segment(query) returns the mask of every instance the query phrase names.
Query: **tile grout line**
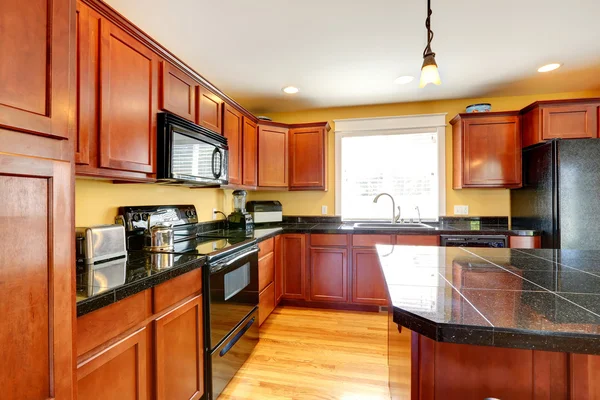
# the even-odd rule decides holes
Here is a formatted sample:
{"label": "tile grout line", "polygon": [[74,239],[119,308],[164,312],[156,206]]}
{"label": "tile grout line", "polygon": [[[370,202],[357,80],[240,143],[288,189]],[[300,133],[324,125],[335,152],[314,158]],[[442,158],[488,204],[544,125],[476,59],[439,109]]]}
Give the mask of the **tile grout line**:
{"label": "tile grout line", "polygon": [[[523,280],[543,289],[543,291],[550,293],[590,313],[600,318],[600,314],[598,314],[574,302],[569,299],[562,296],[556,292],[549,290],[538,284],[520,276],[507,269],[472,252],[461,247],[461,250],[465,251],[497,267],[518,277]],[[550,261],[545,259],[543,260]]]}
{"label": "tile grout line", "polygon": [[511,249],[519,252],[519,253],[534,257],[543,260],[555,263],[573,270],[579,272],[594,276],[595,277],[600,278],[600,275],[586,271],[581,270],[559,262],[552,260],[528,253],[520,251],[517,249]]}
{"label": "tile grout line", "polygon": [[466,300],[468,304],[476,310],[478,314],[482,316],[486,322],[488,322],[492,328],[495,328],[495,326],[470,302],[470,300],[465,297],[458,289],[439,272],[437,273],[457,292],[460,296]]}

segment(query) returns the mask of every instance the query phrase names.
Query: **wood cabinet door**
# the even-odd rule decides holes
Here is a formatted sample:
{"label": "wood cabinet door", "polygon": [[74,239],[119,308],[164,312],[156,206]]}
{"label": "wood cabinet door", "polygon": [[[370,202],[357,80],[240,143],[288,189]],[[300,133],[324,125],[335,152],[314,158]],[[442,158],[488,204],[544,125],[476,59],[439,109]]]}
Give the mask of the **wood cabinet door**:
{"label": "wood cabinet door", "polygon": [[289,186],[290,190],[326,190],[327,168],[327,140],[326,129],[315,127],[313,128],[306,128],[290,129],[289,134]]}
{"label": "wood cabinet door", "polygon": [[463,154],[464,159],[463,168],[463,187],[520,187],[522,182],[522,173],[521,166],[522,160],[521,147],[520,124],[517,116],[497,117],[468,119],[464,121]]}
{"label": "wood cabinet door", "polygon": [[311,248],[310,253],[310,300],[315,301],[336,302],[340,302],[344,303],[348,302],[348,258],[347,249],[337,248]]}
{"label": "wood cabinet door", "polygon": [[282,236],[282,251],[283,273],[283,298],[288,299],[298,299],[303,300],[306,296],[306,238],[304,234],[286,234]]}
{"label": "wood cabinet door", "polygon": [[244,116],[243,119],[243,141],[242,139],[243,147],[242,158],[243,162],[242,173],[242,184],[245,186],[256,187],[258,184],[258,167],[257,163],[258,147],[258,138],[257,125],[250,119]]}
{"label": "wood cabinet door", "polygon": [[155,365],[157,400],[198,400],[204,395],[204,357],[202,295],[192,299],[159,318],[155,321],[156,353],[156,361]]}
{"label": "wood cabinet door", "polygon": [[196,86],[198,86],[195,80],[185,73],[166,61],[161,61],[161,68],[160,108],[176,114],[193,122],[196,120]]}
{"label": "wood cabinet door", "polygon": [[279,235],[274,238],[274,258],[275,270],[274,274],[275,290],[275,300],[277,305],[280,302],[283,295],[284,289],[283,290],[284,282],[284,274],[282,254],[282,235]]}
{"label": "wood cabinet door", "polygon": [[0,216],[0,314],[2,318],[0,325],[1,360],[0,365],[0,386],[2,390],[2,399],[10,400],[31,399],[72,399],[74,386],[73,377],[74,361],[73,348],[74,282],[73,221],[72,166],[67,162],[16,156],[0,153],[0,202],[2,209]]}
{"label": "wood cabinet door", "polygon": [[76,125],[76,131],[74,139],[75,155],[75,163],[82,165],[88,165],[90,161],[90,124],[86,123],[91,119],[90,98],[91,87],[90,74],[92,71],[90,55],[90,35],[89,8],[77,0],[76,7],[76,54],[77,98]]}
{"label": "wood cabinet door", "polygon": [[75,17],[74,1],[68,0],[34,0],[30,1],[2,0],[0,4],[0,25],[1,29],[0,52],[2,56],[0,62],[0,127],[47,136],[59,138],[69,138],[69,113],[73,105],[69,89],[72,73],[71,61],[74,57],[75,42],[72,22]]}
{"label": "wood cabinet door", "polygon": [[260,292],[259,297],[259,326],[263,324],[263,323],[273,311],[276,305],[275,298],[275,286],[272,281],[265,289]]}
{"label": "wood cabinet door", "polygon": [[596,355],[576,354],[569,354],[569,387],[571,399],[586,400],[600,399],[600,382],[598,379],[598,374],[600,370],[600,356]]}
{"label": "wood cabinet door", "polygon": [[288,129],[286,128],[259,125],[258,132],[258,186],[263,187],[278,187],[282,188],[288,186]]}
{"label": "wood cabinet door", "polygon": [[229,153],[229,184],[238,185],[242,184],[242,167],[243,163],[242,148],[243,138],[242,140],[243,128],[243,117],[241,113],[226,102],[224,106],[223,129],[223,135],[228,139]]}
{"label": "wood cabinet door", "polygon": [[274,252],[271,252],[266,255],[260,258],[258,262],[259,276],[259,292],[261,291],[274,281]]}
{"label": "wood cabinet door", "polygon": [[100,78],[101,98],[100,107],[100,167],[129,171],[149,173],[155,173],[158,58],[152,51],[104,18],[101,25]]}
{"label": "wood cabinet door", "polygon": [[542,107],[542,125],[543,139],[548,140],[558,138],[568,139],[583,138],[593,138],[598,136],[597,115],[598,105],[593,105],[580,104],[576,105],[547,107]]}
{"label": "wood cabinet door", "polygon": [[352,267],[353,273],[352,280],[353,284],[352,297],[352,302],[358,304],[381,305],[387,305],[387,289],[384,277],[379,264],[377,252],[375,248],[366,248],[362,249],[352,249]]}
{"label": "wood cabinet door", "polygon": [[222,117],[223,100],[207,89],[202,86],[198,86],[197,89],[197,123],[204,127],[220,134],[223,134]]}
{"label": "wood cabinet door", "polygon": [[144,327],[91,357],[77,366],[78,400],[87,400],[116,399],[123,400],[141,400],[148,399],[147,384],[148,375],[147,366],[147,329]]}

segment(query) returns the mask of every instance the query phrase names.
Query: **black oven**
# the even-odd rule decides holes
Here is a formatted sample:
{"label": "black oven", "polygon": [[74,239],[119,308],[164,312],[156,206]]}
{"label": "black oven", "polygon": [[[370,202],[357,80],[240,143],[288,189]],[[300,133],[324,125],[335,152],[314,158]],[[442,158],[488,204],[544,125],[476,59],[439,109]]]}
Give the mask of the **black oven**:
{"label": "black oven", "polygon": [[252,247],[243,249],[217,261],[208,261],[205,277],[208,281],[204,291],[208,293],[207,305],[210,320],[207,338],[207,346],[210,350],[211,375],[210,379],[211,389],[211,398],[216,399],[228,383],[250,355],[259,340],[258,305],[259,298],[258,269],[258,247],[254,244]]}
{"label": "black oven", "polygon": [[159,113],[157,120],[158,129],[157,148],[157,178],[160,182],[175,184],[183,184],[195,186],[218,186],[228,184],[228,152],[227,139],[221,135],[170,113]]}

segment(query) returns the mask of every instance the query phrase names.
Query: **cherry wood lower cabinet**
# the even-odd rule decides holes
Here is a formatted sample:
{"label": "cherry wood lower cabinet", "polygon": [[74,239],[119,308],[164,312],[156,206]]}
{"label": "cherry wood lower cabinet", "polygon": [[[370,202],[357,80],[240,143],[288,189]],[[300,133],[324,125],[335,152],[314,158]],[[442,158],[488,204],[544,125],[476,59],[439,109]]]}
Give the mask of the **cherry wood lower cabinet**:
{"label": "cherry wood lower cabinet", "polygon": [[425,246],[439,246],[440,242],[440,236],[434,235],[396,235],[396,245],[402,245]]}
{"label": "cherry wood lower cabinet", "polygon": [[263,324],[264,322],[272,312],[276,306],[275,301],[275,285],[272,281],[266,288],[259,293],[259,326]]}
{"label": "cherry wood lower cabinet", "polygon": [[348,265],[348,253],[346,248],[310,248],[310,291],[310,301],[342,302],[347,303],[349,298],[348,291],[349,274]]}
{"label": "cherry wood lower cabinet", "polygon": [[284,288],[284,268],[283,264],[282,243],[282,235],[277,235],[274,239],[274,261],[275,269],[274,273],[275,291],[275,298],[276,306],[280,302],[283,296]]}
{"label": "cherry wood lower cabinet", "polygon": [[[72,165],[67,162],[11,155],[0,152],[0,202],[2,209],[0,216],[0,314],[2,318],[0,325],[0,376],[1,398],[9,400],[32,399],[54,399],[61,400],[72,399],[74,395],[73,369],[75,364],[73,350],[73,334],[74,265],[72,241],[74,204],[72,190]],[[0,10],[6,6],[2,3]]]}
{"label": "cherry wood lower cabinet", "polygon": [[532,249],[537,248],[541,248],[541,236],[511,236],[507,239],[509,239],[509,247],[511,248]]}
{"label": "cherry wood lower cabinet", "polygon": [[376,249],[372,248],[356,248],[352,250],[352,279],[353,283],[352,294],[352,302],[356,304],[364,304],[385,306],[387,303],[387,288],[385,284],[385,280],[379,264],[378,255]]}
{"label": "cherry wood lower cabinet", "polygon": [[[600,356],[482,346],[436,342],[412,331],[411,358],[411,400],[475,400],[491,398],[500,399],[517,399],[590,400],[600,398],[600,381],[597,376],[600,365]],[[392,385],[391,399],[400,399],[406,392],[396,393]],[[394,323],[390,321],[389,335],[399,335]],[[399,352],[395,349],[390,349],[391,355]],[[390,376],[390,382],[399,377]],[[395,341],[390,341],[390,346],[394,345]]]}
{"label": "cherry wood lower cabinet", "polygon": [[159,318],[155,321],[155,354],[156,400],[175,400],[180,399],[199,400],[204,393],[204,359],[202,295],[201,295],[190,300]]}
{"label": "cherry wood lower cabinet", "polygon": [[147,361],[148,355],[147,348],[148,334],[147,329],[144,327],[126,337],[102,351],[98,354],[79,364],[77,370],[78,398],[86,400],[116,399],[131,400],[142,400],[150,398],[147,390],[148,380]]}
{"label": "cherry wood lower cabinet", "polygon": [[287,299],[305,300],[306,296],[306,234],[283,234],[281,240],[283,271],[283,291],[282,298]]}

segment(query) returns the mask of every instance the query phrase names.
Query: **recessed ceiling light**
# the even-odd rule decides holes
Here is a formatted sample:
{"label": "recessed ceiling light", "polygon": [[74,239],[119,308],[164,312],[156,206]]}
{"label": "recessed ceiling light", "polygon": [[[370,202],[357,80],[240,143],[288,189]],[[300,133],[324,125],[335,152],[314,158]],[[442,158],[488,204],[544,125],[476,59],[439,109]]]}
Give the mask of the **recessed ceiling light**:
{"label": "recessed ceiling light", "polygon": [[555,70],[562,66],[558,63],[552,63],[543,66],[538,69],[538,72],[547,72]]}
{"label": "recessed ceiling light", "polygon": [[293,86],[283,87],[282,91],[288,94],[295,94],[299,92],[299,89],[296,87]]}
{"label": "recessed ceiling light", "polygon": [[411,76],[402,76],[397,78],[394,81],[395,84],[407,84],[413,81],[415,77]]}

